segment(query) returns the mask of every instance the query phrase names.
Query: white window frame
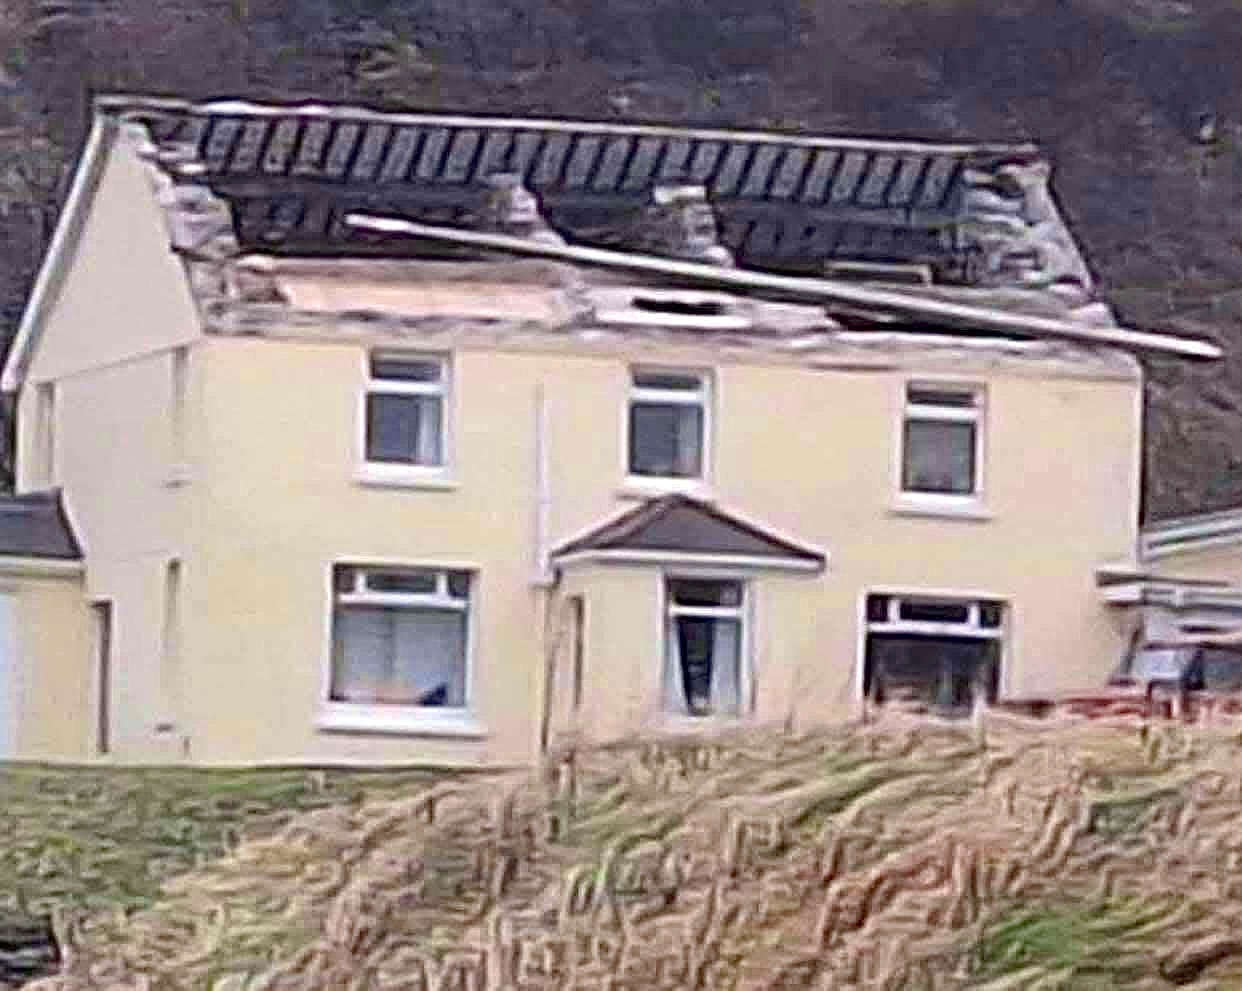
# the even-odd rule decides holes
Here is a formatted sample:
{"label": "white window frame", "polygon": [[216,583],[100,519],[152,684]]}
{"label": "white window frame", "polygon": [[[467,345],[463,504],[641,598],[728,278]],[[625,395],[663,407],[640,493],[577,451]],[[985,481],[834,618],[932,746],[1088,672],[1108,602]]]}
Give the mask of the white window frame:
{"label": "white window frame", "polygon": [[[383,561],[372,559],[335,559],[327,565],[323,670],[317,726],[322,731],[461,737],[482,737],[487,733],[476,715],[475,658],[480,597],[480,570],[476,564],[459,562]],[[338,604],[440,609],[463,612],[466,616],[464,671],[465,705],[460,707],[362,703],[341,701],[331,699],[334,656],[334,615]],[[401,593],[372,591],[366,588],[365,577],[367,572],[428,571],[437,573],[436,591],[432,593]],[[448,591],[449,572],[466,572],[469,576],[469,596],[464,600],[451,596]],[[353,592],[337,592],[335,580],[336,568],[354,568]]]}
{"label": "white window frame", "polygon": [[[991,518],[985,507],[987,408],[987,395],[984,385],[952,379],[929,379],[904,380],[900,384],[900,414],[895,437],[894,480],[894,511],[919,515],[939,515],[981,519]],[[969,423],[974,426],[973,487],[971,493],[941,493],[907,490],[904,486],[906,447],[905,441],[907,426],[910,420],[950,423]],[[909,393],[915,391],[968,393],[975,399],[972,407],[966,407],[909,402]]]}
{"label": "white window frame", "polygon": [[[456,484],[453,474],[454,456],[453,444],[455,415],[454,409],[455,377],[453,356],[446,353],[397,348],[382,347],[364,349],[362,356],[363,385],[358,404],[357,422],[358,466],[356,477],[362,484],[418,488],[454,488]],[[368,397],[373,395],[422,396],[439,396],[441,412],[441,465],[425,465],[369,461],[368,456],[367,411]],[[438,364],[441,378],[436,382],[414,382],[373,377],[372,360],[387,358]]]}
{"label": "white window frame", "polygon": [[[622,492],[642,497],[655,493],[681,492],[686,494],[705,495],[709,490],[713,469],[715,412],[714,407],[718,391],[717,376],[712,369],[697,367],[636,364],[627,367],[626,399],[623,407],[621,455],[624,482]],[[702,411],[702,428],[699,475],[692,477],[639,475],[632,473],[630,461],[631,429],[631,410],[636,402],[661,403],[683,406],[698,406]],[[643,374],[674,375],[696,378],[699,384],[695,390],[663,389],[635,385],[635,377]]]}
{"label": "white window frame", "polygon": [[[659,645],[659,667],[656,674],[656,709],[659,714],[659,721],[664,727],[679,732],[696,729],[708,731],[742,725],[753,717],[754,683],[756,668],[753,657],[755,620],[752,575],[730,570],[681,568],[662,572],[660,578]],[[678,616],[693,616],[739,620],[739,714],[735,716],[719,714],[696,716],[672,712],[665,707],[664,691],[664,668],[669,663],[668,644],[669,622]],[[740,587],[741,601],[734,607],[682,606],[672,603],[669,592],[669,583],[680,580],[736,583]]]}
{"label": "white window frame", "polygon": [[[878,586],[862,589],[858,599],[859,632],[856,650],[856,700],[859,705],[865,704],[866,698],[864,691],[867,643],[869,634],[901,633],[934,636],[954,636],[996,640],[1000,642],[997,687],[998,696],[1003,697],[1009,693],[1018,622],[1012,596],[976,590],[948,589],[918,589]],[[965,624],[916,622],[900,619],[900,602],[904,601],[968,604],[968,618]],[[980,626],[981,603],[985,602],[998,603],[1002,611],[1000,624],[996,628]],[[869,618],[868,601],[872,596],[884,596],[889,599],[886,622],[875,622]]]}

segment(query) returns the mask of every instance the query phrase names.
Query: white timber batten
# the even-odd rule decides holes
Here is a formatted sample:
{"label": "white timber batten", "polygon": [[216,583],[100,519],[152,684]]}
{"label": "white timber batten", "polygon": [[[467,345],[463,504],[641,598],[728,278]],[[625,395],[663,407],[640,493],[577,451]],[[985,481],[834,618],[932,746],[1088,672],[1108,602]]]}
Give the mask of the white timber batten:
{"label": "white timber batten", "polygon": [[1092,326],[1067,321],[924,298],[914,293],[862,287],[828,279],[786,276],[590,247],[551,245],[524,238],[422,224],[399,218],[352,213],[345,218],[346,224],[356,229],[611,268],[687,278],[704,283],[752,291],[767,291],[809,299],[883,309],[915,318],[941,320],[951,325],[1175,354],[1185,357],[1217,359],[1223,355],[1221,349],[1210,342],[1130,329]]}

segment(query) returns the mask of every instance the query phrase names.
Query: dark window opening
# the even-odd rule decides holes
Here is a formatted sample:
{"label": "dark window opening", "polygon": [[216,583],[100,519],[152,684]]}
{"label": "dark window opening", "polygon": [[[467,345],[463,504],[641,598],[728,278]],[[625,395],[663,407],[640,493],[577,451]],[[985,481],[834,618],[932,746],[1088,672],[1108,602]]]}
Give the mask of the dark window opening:
{"label": "dark window opening", "polygon": [[994,629],[1001,627],[1002,617],[1002,604],[997,602],[984,602],[980,604],[979,625],[984,628]]}
{"label": "dark window opening", "polygon": [[884,623],[888,621],[888,613],[890,600],[889,596],[872,595],[867,597],[867,621],[874,623]]}
{"label": "dark window opening", "polygon": [[708,317],[725,315],[728,311],[723,303],[716,301],[695,301],[671,299],[665,299],[637,296],[631,300],[632,307],[640,311],[675,315]]}
{"label": "dark window opening", "polygon": [[868,634],[864,668],[864,693],[876,704],[897,701],[919,703],[942,715],[958,716],[968,714],[978,699],[994,704],[998,694],[1001,644],[999,640],[967,637],[933,637],[910,634]]}
{"label": "dark window opening", "polygon": [[366,574],[366,588],[371,591],[404,594],[436,594],[438,577],[436,572],[430,571],[402,570],[404,571],[373,571]]}
{"label": "dark window opening", "polygon": [[969,607],[967,603],[953,602],[941,602],[922,600],[902,600],[899,607],[899,618],[904,621],[918,622],[963,624],[969,621]]}

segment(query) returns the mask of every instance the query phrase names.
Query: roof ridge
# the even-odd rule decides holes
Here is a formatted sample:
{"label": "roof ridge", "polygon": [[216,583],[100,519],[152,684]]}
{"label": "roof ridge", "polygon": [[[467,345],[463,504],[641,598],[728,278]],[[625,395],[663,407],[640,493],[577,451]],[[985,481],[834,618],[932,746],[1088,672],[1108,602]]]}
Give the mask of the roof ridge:
{"label": "roof ridge", "polygon": [[609,121],[587,118],[411,109],[388,109],[351,102],[335,102],[330,100],[272,101],[225,97],[202,100],[120,93],[97,94],[92,103],[97,113],[120,115],[153,112],[261,117],[297,115],[366,123],[403,123],[429,125],[588,131],[600,134],[641,134],[696,137],[702,140],[753,140],[806,147],[842,148],[873,152],[921,152],[945,155],[1017,155],[1042,157],[1038,145],[1032,142],[938,140],[838,135],[820,131],[804,134],[790,131],[664,121],[615,120]]}

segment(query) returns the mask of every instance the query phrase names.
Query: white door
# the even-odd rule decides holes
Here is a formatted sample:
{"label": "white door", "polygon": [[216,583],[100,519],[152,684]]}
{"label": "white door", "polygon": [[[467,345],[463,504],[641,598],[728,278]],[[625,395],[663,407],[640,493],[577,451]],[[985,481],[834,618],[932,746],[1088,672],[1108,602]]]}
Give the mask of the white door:
{"label": "white door", "polygon": [[17,725],[21,687],[21,674],[18,655],[16,600],[12,594],[0,594],[0,760],[16,757],[17,741]]}

